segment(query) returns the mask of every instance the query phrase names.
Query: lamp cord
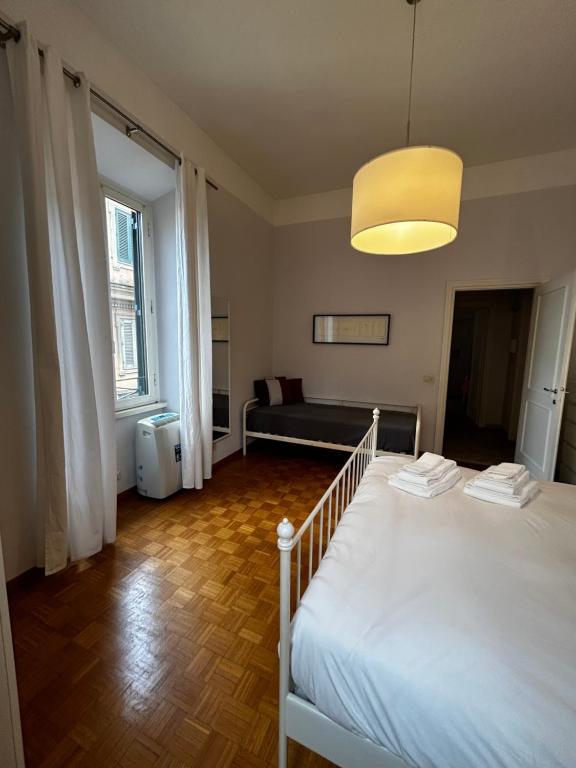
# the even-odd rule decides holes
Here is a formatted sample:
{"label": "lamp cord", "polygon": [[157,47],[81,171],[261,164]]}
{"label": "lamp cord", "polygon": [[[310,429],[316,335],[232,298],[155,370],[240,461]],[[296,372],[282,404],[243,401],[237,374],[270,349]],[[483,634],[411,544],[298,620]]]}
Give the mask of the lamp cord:
{"label": "lamp cord", "polygon": [[409,91],[408,100],[407,120],[406,129],[406,146],[410,146],[411,136],[411,123],[412,101],[413,80],[415,45],[416,19],[416,13],[419,0],[412,0],[413,8],[413,19],[412,42],[411,53]]}

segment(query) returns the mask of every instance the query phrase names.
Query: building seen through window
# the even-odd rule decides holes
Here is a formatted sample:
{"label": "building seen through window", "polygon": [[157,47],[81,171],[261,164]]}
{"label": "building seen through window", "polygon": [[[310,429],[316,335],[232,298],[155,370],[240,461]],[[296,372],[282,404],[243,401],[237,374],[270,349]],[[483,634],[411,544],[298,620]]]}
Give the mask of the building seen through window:
{"label": "building seen through window", "polygon": [[105,197],[106,213],[111,311],[114,355],[114,370],[117,405],[149,394],[146,360],[146,333],[143,309],[144,305],[144,294],[142,248],[142,213],[112,198]]}

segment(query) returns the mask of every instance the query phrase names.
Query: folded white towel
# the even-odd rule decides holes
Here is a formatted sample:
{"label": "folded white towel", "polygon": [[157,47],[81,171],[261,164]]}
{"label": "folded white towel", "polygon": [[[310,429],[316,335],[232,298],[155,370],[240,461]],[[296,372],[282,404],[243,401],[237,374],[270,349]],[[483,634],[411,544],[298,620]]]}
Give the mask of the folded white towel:
{"label": "folded white towel", "polygon": [[419,459],[403,467],[403,470],[415,475],[427,475],[437,469],[445,460],[443,456],[435,454],[426,451]]}
{"label": "folded white towel", "polygon": [[432,485],[424,486],[418,483],[410,482],[401,479],[396,475],[392,475],[389,479],[389,485],[390,485],[406,492],[424,498],[432,498],[450,489],[461,479],[461,471],[456,467],[446,474],[442,480],[436,481]]}
{"label": "folded white towel", "polygon": [[495,480],[490,476],[483,472],[476,476],[472,482],[475,486],[510,496],[519,495],[521,491],[531,478],[529,473],[526,469],[518,478],[515,482]]}
{"label": "folded white towel", "polygon": [[516,482],[521,475],[526,469],[525,465],[503,462],[498,465],[492,465],[484,472],[485,476],[495,480],[512,483]]}
{"label": "folded white towel", "polygon": [[452,460],[444,459],[440,465],[429,473],[425,475],[421,475],[409,472],[408,469],[412,464],[404,465],[396,474],[397,479],[409,482],[416,483],[425,487],[433,484],[437,481],[444,479],[448,473],[456,467],[456,462]]}
{"label": "folded white towel", "polygon": [[509,495],[500,493],[484,488],[477,486],[473,480],[466,483],[463,490],[465,494],[478,499],[498,504],[517,508],[521,508],[526,504],[535,496],[538,491],[538,483],[535,481],[531,481],[522,488],[519,494]]}

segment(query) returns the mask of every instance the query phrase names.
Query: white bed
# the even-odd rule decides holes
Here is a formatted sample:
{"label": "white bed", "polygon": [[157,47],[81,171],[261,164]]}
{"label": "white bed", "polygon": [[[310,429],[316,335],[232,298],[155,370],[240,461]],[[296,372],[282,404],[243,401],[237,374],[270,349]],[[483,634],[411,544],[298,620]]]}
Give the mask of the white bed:
{"label": "white bed", "polygon": [[[407,765],[422,768],[573,768],[576,764],[576,487],[542,482],[540,495],[521,511],[465,497],[460,488],[474,472],[464,469],[461,484],[435,499],[419,499],[388,486],[387,477],[407,460],[388,456],[364,462],[358,473],[358,486],[302,599],[292,622],[291,685],[284,707],[286,733],[341,765]],[[332,747],[339,736],[344,746]],[[326,733],[315,736],[326,724]]]}

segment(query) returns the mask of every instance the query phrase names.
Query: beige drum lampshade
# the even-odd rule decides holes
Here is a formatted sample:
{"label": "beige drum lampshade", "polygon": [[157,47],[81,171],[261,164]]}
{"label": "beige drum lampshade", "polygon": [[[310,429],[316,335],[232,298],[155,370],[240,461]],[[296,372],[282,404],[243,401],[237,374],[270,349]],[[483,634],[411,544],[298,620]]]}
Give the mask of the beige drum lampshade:
{"label": "beige drum lampshade", "polygon": [[457,237],[463,166],[461,158],[451,150],[433,146],[411,146],[383,154],[361,167],[354,177],[351,234],[351,244],[357,250],[374,254],[394,255],[416,253],[437,248],[452,242]]}

